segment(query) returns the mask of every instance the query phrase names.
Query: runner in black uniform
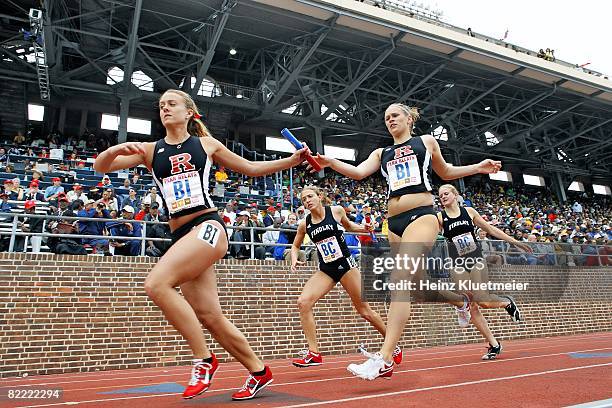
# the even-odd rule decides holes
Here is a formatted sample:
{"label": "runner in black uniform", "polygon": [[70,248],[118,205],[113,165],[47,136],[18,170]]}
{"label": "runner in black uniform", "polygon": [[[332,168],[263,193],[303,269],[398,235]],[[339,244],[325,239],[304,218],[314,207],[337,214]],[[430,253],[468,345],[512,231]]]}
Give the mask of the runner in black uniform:
{"label": "runner in black uniform", "polygon": [[[455,282],[468,279],[473,282],[481,283],[488,281],[488,269],[482,253],[480,242],[476,239],[475,225],[495,237],[506,241],[525,251],[532,251],[529,246],[517,241],[500,230],[486,222],[473,208],[459,206],[457,200],[458,192],[453,185],[447,184],[439,187],[439,198],[444,209],[437,214],[439,223],[445,237],[448,241],[449,256],[454,260],[461,258],[462,262],[457,262],[458,267],[451,271],[451,276]],[[493,360],[502,352],[502,346],[495,338],[489,328],[486,320],[480,312],[478,305],[487,308],[504,308],[516,323],[521,320],[521,313],[511,297],[502,297],[492,294],[487,291],[472,291],[473,300],[464,304],[461,308],[457,307],[458,320],[461,327],[467,327],[471,321],[481,333],[489,342],[488,352],[481,359],[486,360]],[[470,262],[464,262],[470,258]]]}
{"label": "runner in black uniform", "polygon": [[[303,357],[293,361],[293,365],[300,367],[314,366],[322,364],[322,357],[319,352],[316,336],[316,326],[312,309],[316,302],[333,289],[339,281],[349,295],[353,304],[361,316],[372,324],[384,338],[386,331],[385,325],[379,314],[370,308],[369,304],[363,301],[361,295],[361,277],[356,260],[352,257],[339,224],[343,226],[345,230],[355,232],[371,232],[371,225],[359,225],[349,220],[341,206],[329,206],[331,202],[318,187],[307,186],[302,189],[301,196],[304,207],[311,212],[299,225],[291,250],[292,271],[296,272],[296,266],[303,263],[298,260],[298,254],[306,232],[317,249],[319,260],[319,271],[315,272],[305,285],[298,301],[298,305],[302,327],[308,343],[308,350],[303,351]],[[402,350],[397,346],[391,354],[396,365],[402,361]]]}
{"label": "runner in black uniform", "polygon": [[[279,160],[253,163],[231,152],[221,143],[211,136],[203,123],[193,100],[187,93],[177,90],[168,90],[159,99],[159,114],[167,136],[155,143],[128,142],[111,147],[97,157],[94,167],[98,172],[106,173],[143,164],[151,171],[169,212],[173,244],[152,270],[145,281],[145,289],[148,295],[162,310],[168,320],[186,340],[193,353],[192,378],[183,394],[183,398],[192,398],[206,391],[218,366],[217,360],[207,347],[202,329],[202,324],[218,342],[225,349],[247,368],[251,373],[242,389],[232,395],[235,400],[249,399],[273,380],[270,369],[257,358],[243,334],[223,315],[218,297],[214,264],[227,253],[228,241],[225,226],[210,198],[208,184],[212,161],[249,176],[260,176],[295,166],[303,160],[307,148],[297,151],[289,158]],[[184,298],[175,289],[179,285]]]}
{"label": "runner in black uniform", "polygon": [[[350,178],[360,180],[380,170],[386,177],[389,187],[388,213],[389,239],[391,246],[399,249],[398,256],[422,260],[422,256],[430,251],[437,237],[439,229],[436,215],[433,209],[433,199],[429,177],[432,167],[442,179],[449,180],[463,177],[478,173],[495,173],[501,168],[501,161],[485,160],[475,165],[455,167],[447,163],[442,155],[437,141],[430,135],[412,137],[414,123],[419,117],[417,110],[395,102],[388,107],[385,113],[385,124],[394,141],[394,145],[377,149],[363,162],[356,166],[320,155],[316,157],[321,167],[328,167]],[[409,291],[394,290],[391,294],[391,304],[389,310],[385,341],[379,353],[366,354],[369,360],[362,364],[351,364],[348,368],[351,373],[362,378],[370,380],[380,377],[392,376],[393,366],[392,354],[401,336],[410,315]],[[396,282],[406,280],[413,281],[422,276],[422,271],[418,266],[416,270],[402,269],[397,268],[391,274],[391,281]]]}

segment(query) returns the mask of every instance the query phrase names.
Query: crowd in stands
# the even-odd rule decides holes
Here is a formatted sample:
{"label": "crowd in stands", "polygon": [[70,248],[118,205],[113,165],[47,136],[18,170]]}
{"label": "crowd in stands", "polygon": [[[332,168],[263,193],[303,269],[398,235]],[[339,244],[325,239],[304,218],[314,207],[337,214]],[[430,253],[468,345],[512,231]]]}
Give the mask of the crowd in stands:
{"label": "crowd in stands", "polygon": [[[56,147],[66,152],[63,160],[49,158],[47,147],[15,144],[15,140],[27,143],[21,135],[17,135],[13,142],[0,148],[0,178],[3,184],[0,194],[0,230],[5,232],[0,241],[0,250],[8,250],[13,213],[23,214],[18,223],[19,231],[35,233],[48,232],[58,235],[50,237],[30,237],[18,236],[12,248],[17,251],[39,251],[43,248],[55,253],[82,254],[86,253],[136,255],[161,256],[168,248],[170,235],[164,203],[146,169],[137,168],[125,173],[97,174],[90,168],[97,149],[85,148],[77,151],[74,145],[66,145],[67,140],[57,140]],[[374,224],[379,237],[348,235],[348,242],[357,256],[360,247],[378,244],[372,240],[384,241],[387,234],[386,183],[378,174],[358,182],[330,172],[320,179],[304,170],[294,168],[292,184],[289,175],[246,178],[217,167],[210,181],[214,187],[213,198],[226,225],[232,242],[227,257],[286,260],[299,222],[305,218],[307,212],[300,203],[299,192],[302,187],[311,184],[324,188],[332,202],[343,207],[349,218],[356,222]],[[563,204],[559,203],[550,191],[542,188],[534,195],[535,187],[468,180],[468,184],[460,199],[462,205],[472,206],[491,223],[519,240],[533,243],[536,254],[523,254],[510,247],[490,246],[490,250],[508,252],[507,263],[548,264],[559,262],[554,253],[570,253],[577,256],[566,258],[565,263],[584,264],[594,263],[589,256],[611,249],[612,232],[610,226],[611,203],[608,197],[582,194]],[[316,252],[306,239],[300,258],[307,260],[314,259]],[[56,216],[88,218],[76,220],[57,218],[43,222],[42,218],[28,217],[30,213]],[[144,234],[147,239],[122,240],[113,237],[142,238]],[[67,234],[80,234],[88,237],[61,236]],[[132,220],[149,221],[145,226]],[[608,263],[609,251],[602,263]],[[279,227],[285,231],[270,230]],[[42,146],[50,144],[48,138]]]}

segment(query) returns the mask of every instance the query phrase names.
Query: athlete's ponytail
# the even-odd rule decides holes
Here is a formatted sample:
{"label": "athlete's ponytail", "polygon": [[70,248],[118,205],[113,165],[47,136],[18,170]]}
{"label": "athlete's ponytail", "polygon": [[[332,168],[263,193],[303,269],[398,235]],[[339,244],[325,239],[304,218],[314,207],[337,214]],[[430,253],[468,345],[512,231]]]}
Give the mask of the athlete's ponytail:
{"label": "athlete's ponytail", "polygon": [[187,130],[189,134],[199,137],[207,137],[212,135],[201,119],[201,115],[192,97],[187,93],[177,89],[168,89],[164,94],[169,92],[174,93],[179,95],[183,98],[186,108],[192,110],[194,113],[189,119],[187,126]]}

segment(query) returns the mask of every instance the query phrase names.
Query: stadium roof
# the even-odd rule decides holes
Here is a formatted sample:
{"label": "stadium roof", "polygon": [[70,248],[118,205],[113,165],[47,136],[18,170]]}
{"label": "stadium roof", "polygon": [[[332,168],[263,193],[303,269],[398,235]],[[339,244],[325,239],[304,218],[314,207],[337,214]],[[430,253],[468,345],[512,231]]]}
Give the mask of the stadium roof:
{"label": "stadium roof", "polygon": [[[314,128],[322,137],[322,142],[354,147],[362,156],[390,139],[381,117],[387,105],[398,100],[422,109],[417,133],[435,132],[455,163],[471,161],[485,155],[502,158],[508,163],[566,173],[610,177],[612,134],[612,82],[561,63],[546,61],[516,46],[480,36],[470,37],[464,31],[398,8],[387,10],[352,0],[173,0],[46,0],[45,9],[44,41],[52,93],[65,96],[95,92],[98,100],[120,101],[122,107],[154,100],[165,89],[181,86],[194,94],[200,89],[200,102],[222,105],[240,114],[220,118],[241,126],[300,127]],[[37,82],[36,64],[27,61],[28,44],[18,30],[29,27],[28,10],[39,2],[27,0],[4,1],[0,18],[1,63],[0,77],[5,80]],[[152,78],[154,91],[143,91],[127,81],[108,78],[111,67],[119,67],[127,79],[137,70]]]}

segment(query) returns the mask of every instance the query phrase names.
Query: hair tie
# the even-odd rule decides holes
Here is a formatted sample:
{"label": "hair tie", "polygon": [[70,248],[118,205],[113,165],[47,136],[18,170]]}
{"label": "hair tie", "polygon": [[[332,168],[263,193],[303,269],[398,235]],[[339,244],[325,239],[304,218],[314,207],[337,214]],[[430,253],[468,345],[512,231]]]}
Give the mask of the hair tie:
{"label": "hair tie", "polygon": [[195,119],[201,119],[202,117],[199,113],[195,112],[193,116]]}

